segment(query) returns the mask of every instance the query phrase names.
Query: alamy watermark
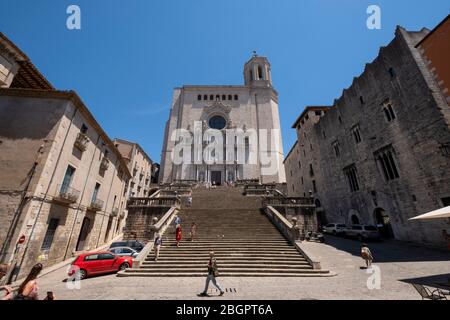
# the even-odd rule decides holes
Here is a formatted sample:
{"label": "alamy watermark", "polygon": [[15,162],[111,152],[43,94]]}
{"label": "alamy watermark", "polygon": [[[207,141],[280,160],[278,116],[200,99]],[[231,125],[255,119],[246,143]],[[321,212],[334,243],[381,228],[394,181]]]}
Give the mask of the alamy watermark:
{"label": "alamy watermark", "polygon": [[371,274],[368,278],[366,283],[369,290],[375,290],[373,289],[380,290],[381,288],[381,268],[376,265],[372,265],[366,269],[366,273]]}
{"label": "alamy watermark", "polygon": [[281,153],[281,134],[279,129],[273,129],[269,130],[263,129],[258,130],[254,129],[242,129],[238,128],[219,130],[209,128],[205,130],[203,121],[195,121],[193,132],[186,129],[177,129],[173,131],[170,138],[175,144],[171,156],[172,163],[176,165],[189,165],[193,164],[198,165],[204,164],[209,165],[218,164],[241,165],[255,165],[259,164],[261,167],[261,174],[266,175],[275,175],[281,170],[280,166],[279,157]]}
{"label": "alamy watermark", "polygon": [[380,6],[376,5],[371,5],[367,7],[366,13],[370,15],[367,19],[366,24],[368,29],[371,30],[380,30],[381,28],[381,10]]}
{"label": "alamy watermark", "polygon": [[77,5],[71,5],[67,7],[66,13],[69,14],[66,21],[66,25],[67,29],[72,30],[81,30],[81,8]]}

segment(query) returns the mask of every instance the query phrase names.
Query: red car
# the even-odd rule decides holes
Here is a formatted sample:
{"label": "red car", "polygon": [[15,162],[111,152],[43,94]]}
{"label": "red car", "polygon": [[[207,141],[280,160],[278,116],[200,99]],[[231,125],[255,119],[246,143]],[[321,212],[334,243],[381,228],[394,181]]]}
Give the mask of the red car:
{"label": "red car", "polygon": [[83,279],[88,276],[100,274],[109,273],[120,271],[132,267],[133,262],[133,258],[130,256],[117,256],[109,252],[95,252],[93,253],[87,253],[79,255],[72,263],[72,265],[68,273],[69,276],[73,276],[78,270],[79,279]]}

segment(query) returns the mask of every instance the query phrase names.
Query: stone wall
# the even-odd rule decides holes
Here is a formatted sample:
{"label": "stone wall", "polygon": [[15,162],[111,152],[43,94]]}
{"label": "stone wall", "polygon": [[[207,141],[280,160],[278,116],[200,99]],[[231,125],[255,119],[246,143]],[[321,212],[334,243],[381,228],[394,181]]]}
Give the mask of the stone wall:
{"label": "stone wall", "polygon": [[[335,102],[333,107],[312,126],[297,128],[302,168],[300,172],[304,187],[297,193],[300,197],[316,186],[314,194],[325,214],[328,222],[353,223],[352,218],[364,224],[378,224],[377,214],[383,216],[385,221],[390,221],[394,238],[435,245],[443,244],[441,232],[449,226],[445,220],[427,221],[408,221],[414,216],[442,207],[446,198],[450,197],[450,158],[440,147],[450,142],[450,130],[447,118],[449,107],[435,80],[427,69],[420,54],[414,46],[428,31],[410,32],[398,27],[394,41],[381,49],[379,55],[372,63],[366,65],[365,70]],[[399,174],[398,178],[386,179],[381,164],[375,159],[379,151],[390,150]],[[351,189],[346,172],[347,168],[355,168],[358,185],[357,191]],[[389,121],[384,108],[391,104],[395,118]],[[359,132],[361,142],[355,138],[355,127]],[[314,168],[311,175],[309,165]],[[334,150],[337,144],[339,151]]]}

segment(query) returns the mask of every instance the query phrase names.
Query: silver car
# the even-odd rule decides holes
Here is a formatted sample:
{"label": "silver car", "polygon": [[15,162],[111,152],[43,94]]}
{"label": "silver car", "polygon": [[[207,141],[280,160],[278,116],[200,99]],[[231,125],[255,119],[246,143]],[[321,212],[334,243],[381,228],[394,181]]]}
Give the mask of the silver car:
{"label": "silver car", "polygon": [[344,232],[344,236],[346,237],[355,238],[359,240],[359,241],[368,240],[377,240],[377,241],[381,240],[381,236],[376,226],[366,225],[353,225],[350,227],[345,229]]}
{"label": "silver car", "polygon": [[135,250],[129,247],[115,247],[108,250],[112,253],[113,253],[118,256],[131,256],[134,258],[136,258],[137,257],[139,253]]}

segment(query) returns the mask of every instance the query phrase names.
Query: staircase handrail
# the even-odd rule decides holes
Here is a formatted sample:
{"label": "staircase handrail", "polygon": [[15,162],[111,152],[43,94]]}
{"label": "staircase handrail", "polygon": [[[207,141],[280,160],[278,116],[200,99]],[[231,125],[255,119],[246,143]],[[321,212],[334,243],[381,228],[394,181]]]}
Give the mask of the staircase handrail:
{"label": "staircase handrail", "polygon": [[[172,222],[175,216],[180,210],[176,207],[171,207],[162,217],[155,225],[151,225],[150,228],[155,235],[159,233],[163,235],[167,228]],[[154,247],[154,239],[153,239],[147,243],[141,251],[136,258],[133,259],[133,264],[132,269],[139,268],[153,249]]]}

